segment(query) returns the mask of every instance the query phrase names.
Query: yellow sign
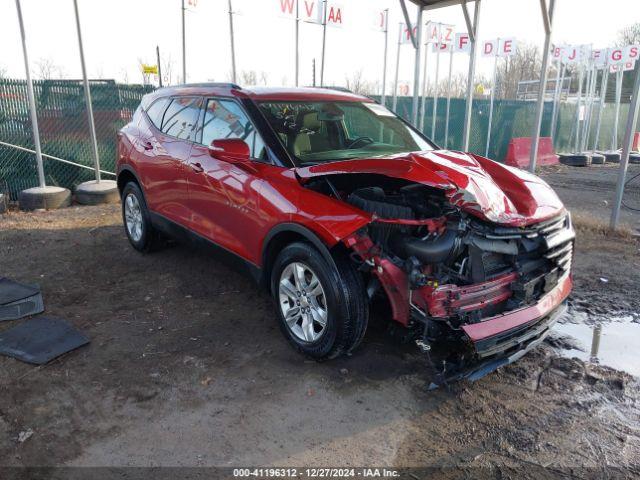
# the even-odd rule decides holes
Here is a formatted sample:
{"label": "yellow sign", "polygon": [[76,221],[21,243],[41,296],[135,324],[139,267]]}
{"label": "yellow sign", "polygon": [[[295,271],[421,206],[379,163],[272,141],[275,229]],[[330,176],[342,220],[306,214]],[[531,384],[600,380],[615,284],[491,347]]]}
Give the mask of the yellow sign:
{"label": "yellow sign", "polygon": [[477,84],[475,90],[476,94],[483,95],[484,95],[485,91],[485,89],[484,85],[480,84]]}
{"label": "yellow sign", "polygon": [[153,74],[157,75],[158,73],[158,69],[157,65],[147,65],[143,64],[142,67],[142,73],[145,74]]}

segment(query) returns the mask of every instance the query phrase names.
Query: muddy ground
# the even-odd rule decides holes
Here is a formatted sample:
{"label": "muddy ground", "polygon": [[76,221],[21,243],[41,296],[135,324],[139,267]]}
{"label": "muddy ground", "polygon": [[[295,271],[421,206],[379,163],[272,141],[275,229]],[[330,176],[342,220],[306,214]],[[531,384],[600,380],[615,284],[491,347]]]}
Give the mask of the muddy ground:
{"label": "muddy ground", "polygon": [[[484,474],[497,478],[585,477],[616,474],[629,478],[640,478],[640,386],[636,378],[601,366],[559,356],[557,349],[565,340],[552,339],[516,363],[473,383],[464,382],[430,392],[426,361],[415,349],[390,339],[379,324],[369,330],[361,347],[351,357],[320,364],[302,358],[290,348],[278,330],[270,299],[246,279],[205,252],[178,245],[150,255],[140,255],[130,247],[122,229],[118,206],[74,207],[55,212],[13,213],[0,217],[0,275],[41,284],[48,315],[67,319],[91,338],[91,344],[39,368],[0,356],[0,466],[354,466],[433,467],[447,478]],[[573,305],[593,313],[640,312],[640,243],[630,234],[604,235],[599,225],[602,198],[596,181],[575,189],[575,183],[590,172],[564,169],[547,175],[569,206],[579,212]],[[32,430],[32,436],[20,443],[19,434]],[[639,217],[624,213],[630,226]],[[3,322],[0,331],[19,323]]]}

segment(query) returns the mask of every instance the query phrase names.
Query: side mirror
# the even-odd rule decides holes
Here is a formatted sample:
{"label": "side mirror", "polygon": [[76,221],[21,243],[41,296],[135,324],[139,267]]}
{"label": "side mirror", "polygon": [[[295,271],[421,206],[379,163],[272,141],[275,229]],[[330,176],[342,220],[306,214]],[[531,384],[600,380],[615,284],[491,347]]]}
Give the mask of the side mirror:
{"label": "side mirror", "polygon": [[211,157],[231,163],[244,163],[250,161],[250,149],[248,144],[244,141],[240,139],[217,139],[212,142],[208,149],[209,153]]}

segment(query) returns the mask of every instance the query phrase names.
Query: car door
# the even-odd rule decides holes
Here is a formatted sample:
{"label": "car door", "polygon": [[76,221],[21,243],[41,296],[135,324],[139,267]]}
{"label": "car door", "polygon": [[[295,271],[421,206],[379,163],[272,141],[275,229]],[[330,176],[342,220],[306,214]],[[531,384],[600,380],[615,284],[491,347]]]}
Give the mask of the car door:
{"label": "car door", "polygon": [[[141,146],[138,150],[138,172],[142,181],[148,208],[174,222],[187,226],[190,216],[187,203],[188,199],[186,173],[190,153],[195,137],[201,102],[201,97],[186,97],[180,96],[160,99],[152,104],[148,111],[151,122],[141,129],[140,140]],[[160,100],[164,101],[157,109],[153,109]]]}
{"label": "car door", "polygon": [[[266,161],[267,155],[264,142],[240,104],[232,99],[210,98],[204,100],[204,110],[199,127],[198,140],[192,149],[187,172],[187,179],[189,187],[189,205],[191,212],[191,228],[196,232],[219,245],[255,263],[260,239],[256,232],[260,230],[259,195],[264,170],[272,166]],[[253,160],[249,165],[239,166],[211,157],[208,148],[212,141],[224,138],[241,138],[249,144]]]}

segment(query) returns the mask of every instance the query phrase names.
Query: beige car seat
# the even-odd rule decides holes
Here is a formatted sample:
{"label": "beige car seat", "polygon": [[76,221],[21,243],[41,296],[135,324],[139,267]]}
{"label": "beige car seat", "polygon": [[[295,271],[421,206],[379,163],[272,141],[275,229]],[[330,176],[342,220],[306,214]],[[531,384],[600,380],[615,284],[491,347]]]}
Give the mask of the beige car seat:
{"label": "beige car seat", "polygon": [[327,151],[332,149],[326,129],[322,129],[322,124],[318,117],[317,112],[311,112],[304,115],[302,119],[303,130],[295,138],[293,146],[294,154],[297,155],[313,152]]}

